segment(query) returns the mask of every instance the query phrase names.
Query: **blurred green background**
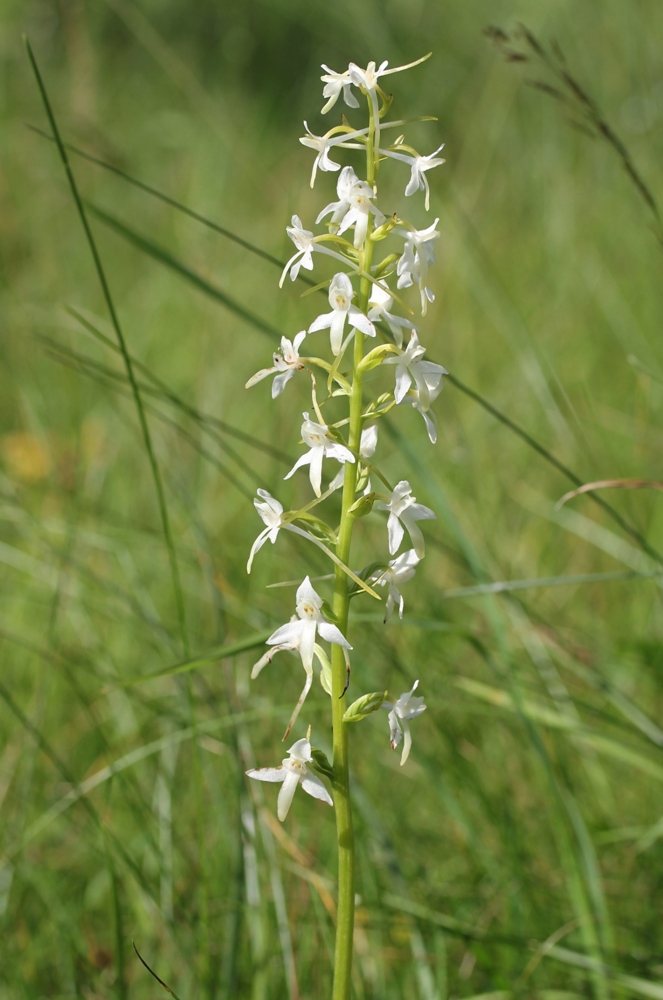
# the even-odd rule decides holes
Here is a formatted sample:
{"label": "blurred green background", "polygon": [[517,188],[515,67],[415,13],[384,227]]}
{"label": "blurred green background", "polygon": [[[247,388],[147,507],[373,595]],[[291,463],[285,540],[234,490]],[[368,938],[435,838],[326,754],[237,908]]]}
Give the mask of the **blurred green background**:
{"label": "blurred green background", "polygon": [[[663,11],[659,2],[573,1],[291,0],[135,0],[3,0],[1,15],[0,315],[3,382],[0,397],[1,606],[0,743],[0,998],[147,998],[161,995],[130,943],[181,998],[317,998],[329,995],[333,938],[335,850],[332,813],[299,795],[283,828],[274,820],[274,788],[248,788],[243,769],[275,763],[302,672],[283,657],[249,684],[255,651],[219,661],[213,649],[286,621],[294,591],[264,589],[271,582],[327,572],[325,564],[286,537],[259,553],[251,579],[244,573],[248,549],[260,526],[250,499],[260,485],[293,506],[309,497],[306,476],[280,483],[295,455],[307,387],[296,379],[274,405],[266,383],[246,393],[243,382],[269,359],[277,339],[232,307],[233,302],[288,336],[310,323],[318,306],[294,284],[279,292],[276,267],[90,161],[72,160],[84,198],[125,226],[124,234],[93,217],[93,227],[130,351],[162,383],[145,398],[181,565],[191,649],[210,656],[197,671],[120,689],[116,683],[164,669],[184,659],[154,489],[120,359],[66,309],[114,337],[57,151],[25,125],[48,127],[20,37],[29,34],[65,138],[281,259],[291,252],[284,228],[294,211],[308,224],[335,193],[333,174],[308,187],[311,154],[298,143],[303,121],[322,131],[320,67],[387,58],[393,66],[434,50],[424,66],[393,78],[395,116],[433,114],[439,122],[415,125],[407,136],[426,153],[445,141],[447,164],[432,175],[431,218],[440,217],[440,253],[431,281],[438,297],[420,329],[431,356],[575,472],[580,480],[663,477],[661,251],[651,214],[610,144],[575,127],[584,117],[528,82],[557,83],[537,58],[509,64],[482,33],[492,23],[511,31],[522,18],[546,46],[556,39],[572,73],[593,97],[656,196],[663,152]],[[382,712],[352,730],[360,893],[354,986],[356,998],[663,997],[663,728],[663,642],[660,561],[632,532],[663,551],[662,496],[653,489],[602,493],[632,531],[586,496],[554,509],[573,482],[471,397],[450,383],[435,405],[441,433],[433,449],[415,412],[395,413],[398,438],[380,434],[384,468],[439,514],[427,527],[428,558],[406,591],[406,617],[385,627],[367,603],[356,602],[352,693],[385,688],[397,695],[418,678],[429,709],[413,726],[414,750],[405,769],[390,751]],[[420,199],[402,199],[403,172],[388,169],[382,201],[427,226]],[[355,564],[370,561],[385,542],[380,515],[364,520]],[[302,716],[329,749],[325,696],[316,683]],[[472,593],[488,581],[556,579],[500,595]],[[568,577],[621,572],[630,579],[581,582]]]}

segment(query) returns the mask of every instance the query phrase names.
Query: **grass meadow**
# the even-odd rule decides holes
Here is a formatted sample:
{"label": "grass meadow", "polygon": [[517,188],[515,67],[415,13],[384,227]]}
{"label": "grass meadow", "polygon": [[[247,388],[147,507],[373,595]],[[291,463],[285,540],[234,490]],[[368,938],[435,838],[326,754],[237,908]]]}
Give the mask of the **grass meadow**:
{"label": "grass meadow", "polygon": [[[659,196],[663,155],[663,14],[659,1],[459,0],[182,2],[176,0],[3,0],[1,22],[0,314],[2,318],[0,424],[0,1000],[147,1000],[164,994],[132,946],[181,1000],[315,1000],[329,996],[335,916],[335,835],[332,812],[296,798],[286,824],[276,821],[274,789],[246,781],[245,769],[270,763],[302,681],[285,658],[249,682],[259,642],[290,615],[294,588],[266,589],[268,583],[327,573],[326,563],[286,535],[260,552],[250,578],[244,565],[260,524],[251,503],[257,486],[305,503],[306,477],[280,482],[297,455],[297,419],[308,398],[297,379],[274,404],[266,384],[243,389],[279,343],[311,321],[301,282],[279,289],[277,264],[291,253],[285,227],[294,211],[307,223],[334,194],[335,176],[324,173],[310,192],[311,153],[298,144],[303,119],[321,132],[319,66],[387,59],[395,66],[433,50],[430,61],[398,79],[395,115],[432,114],[440,120],[414,125],[413,138],[426,152],[444,141],[447,163],[433,174],[431,213],[442,233],[433,284],[439,295],[420,326],[429,354],[452,374],[435,406],[441,431],[434,450],[411,406],[383,433],[388,474],[407,477],[439,518],[426,526],[430,557],[406,592],[406,616],[384,624],[368,602],[354,602],[354,690],[406,691],[417,677],[429,709],[416,724],[412,757],[401,770],[381,712],[352,730],[353,782],[359,877],[353,989],[356,1000],[663,998],[663,317]],[[181,575],[188,645],[181,644],[168,552],[134,399],[72,196],[48,124],[21,36],[32,43],[63,138],[89,156],[70,155],[145,407]],[[615,479],[653,483],[649,488],[601,490],[555,504],[579,484]],[[352,559],[361,567],[385,523],[372,516]],[[316,683],[301,719],[321,727],[327,700]],[[522,19],[543,46],[484,32],[491,24],[513,34]],[[220,650],[259,635],[254,648],[222,656]]]}

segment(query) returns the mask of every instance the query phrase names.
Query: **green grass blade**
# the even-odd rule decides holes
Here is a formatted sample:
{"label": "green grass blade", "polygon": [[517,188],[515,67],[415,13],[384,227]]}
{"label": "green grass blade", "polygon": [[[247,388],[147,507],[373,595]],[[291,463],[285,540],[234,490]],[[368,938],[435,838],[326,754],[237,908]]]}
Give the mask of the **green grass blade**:
{"label": "green grass blade", "polygon": [[147,454],[155,486],[164,535],[168,552],[183,649],[188,650],[185,609],[176,554],[161,477],[153,447],[141,396],[136,381],[131,360],[97,247],[66,151],[64,147],[45,86],[29,41],[25,36],[25,45],[61,160],[93,260],[94,266],[122,354],[135,402]]}
{"label": "green grass blade", "polygon": [[207,281],[194,271],[163,248],[134,230],[109,213],[90,203],[86,203],[94,216],[137,248],[173,271],[203,292],[222,304],[232,312],[253,327],[271,338],[280,340],[282,332],[247,309],[216,286]]}
{"label": "green grass blade", "polygon": [[180,675],[221,660],[258,647],[264,644],[266,640],[272,633],[274,629],[268,629],[232,643],[226,644],[216,647],[184,661],[145,675],[131,678],[114,685],[109,689],[118,688],[124,688],[156,679]]}

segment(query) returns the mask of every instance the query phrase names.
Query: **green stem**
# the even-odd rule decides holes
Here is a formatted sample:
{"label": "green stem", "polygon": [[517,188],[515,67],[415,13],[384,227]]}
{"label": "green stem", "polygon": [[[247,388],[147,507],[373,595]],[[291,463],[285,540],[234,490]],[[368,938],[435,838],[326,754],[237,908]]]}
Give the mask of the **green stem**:
{"label": "green stem", "polygon": [[[349,1000],[352,963],[355,896],[355,854],[349,776],[348,724],[342,721],[346,706],[346,669],[344,653],[340,646],[332,645],[332,704],[334,791],[338,849],[338,895],[333,1000]],[[348,446],[355,455],[359,454],[362,427],[363,391],[363,373],[359,370],[364,348],[364,334],[357,330],[355,335],[352,392],[350,399]],[[354,517],[348,512],[355,499],[357,472],[357,464],[346,463],[342,499],[342,509],[336,554],[347,566],[349,561]],[[349,605],[348,576],[337,566],[335,574],[333,608],[339,628],[347,636]],[[372,104],[369,97],[370,128],[367,145],[367,182],[373,187],[375,175],[375,163],[373,149],[374,123]],[[361,272],[370,272],[374,244],[371,238],[371,216],[361,261]],[[366,314],[372,285],[368,277],[361,277],[358,307]]]}

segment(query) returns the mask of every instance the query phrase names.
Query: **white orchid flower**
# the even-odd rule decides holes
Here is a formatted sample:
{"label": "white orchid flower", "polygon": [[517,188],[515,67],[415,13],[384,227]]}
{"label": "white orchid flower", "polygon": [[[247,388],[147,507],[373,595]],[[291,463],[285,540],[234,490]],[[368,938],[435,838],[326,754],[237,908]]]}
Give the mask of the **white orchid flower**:
{"label": "white orchid flower", "polygon": [[400,404],[414,382],[418,396],[418,402],[423,410],[428,410],[430,403],[430,388],[439,386],[442,376],[449,373],[444,367],[435,363],[421,360],[426,350],[419,342],[417,333],[413,330],[406,349],[396,356],[390,356],[384,359],[383,364],[396,366],[396,375],[394,397],[396,403]]}
{"label": "white orchid flower", "polygon": [[330,203],[319,214],[316,220],[317,224],[328,214],[333,213],[329,225],[331,232],[340,235],[354,224],[355,228],[354,246],[358,248],[362,246],[366,238],[369,216],[373,213],[377,225],[381,225],[385,220],[384,215],[372,204],[373,190],[366,182],[359,179],[352,167],[348,166],[341,171],[337,185],[338,201]]}
{"label": "white orchid flower", "polygon": [[311,745],[308,739],[304,738],[297,741],[288,752],[289,756],[283,760],[281,766],[270,768],[251,769],[246,771],[248,777],[265,782],[282,783],[277,802],[277,814],[280,821],[285,821],[297,787],[301,783],[303,790],[311,796],[333,806],[333,801],[323,782],[305,766],[312,761]]}
{"label": "white orchid flower", "polygon": [[277,373],[272,384],[272,398],[277,398],[283,391],[287,383],[298,370],[303,370],[305,366],[299,361],[299,348],[307,334],[305,330],[296,334],[292,342],[284,336],[281,339],[281,353],[273,352],[273,366],[259,371],[246,382],[245,388],[251,387],[270,375]]}
{"label": "white orchid flower", "polygon": [[304,229],[301,220],[296,214],[291,217],[291,226],[286,227],[286,232],[297,248],[296,252],[288,261],[284,267],[279,283],[281,288],[289,271],[292,282],[296,279],[302,266],[307,270],[313,270],[312,252],[316,251],[335,258],[347,265],[346,259],[340,254],[320,244],[321,237],[315,237],[313,233]]}
{"label": "white orchid flower", "polygon": [[426,708],[423,697],[413,697],[413,693],[417,688],[420,681],[416,680],[411,690],[401,695],[395,703],[385,701],[381,707],[389,711],[390,740],[392,749],[396,749],[403,738],[403,750],[401,760],[401,767],[405,764],[410,753],[412,743],[409,722],[423,713]]}
{"label": "white orchid flower", "polygon": [[284,736],[284,740],[291,730],[312,684],[313,674],[313,659],[315,655],[324,671],[326,659],[324,652],[316,644],[316,635],[329,642],[350,650],[351,646],[337,627],[325,619],[322,613],[322,600],[312,586],[308,575],[296,592],[296,615],[291,618],[289,622],[277,629],[267,640],[267,644],[276,647],[264,654],[252,669],[251,678],[255,679],[277,653],[284,650],[297,651],[301,658],[306,674],[306,683],[293,712]]}
{"label": "white orchid flower", "polygon": [[380,154],[405,162],[411,166],[411,175],[405,190],[405,196],[411,196],[419,190],[425,190],[425,208],[427,212],[430,207],[430,191],[427,177],[424,175],[427,171],[445,163],[445,159],[436,156],[445,145],[444,142],[436,151],[425,156],[414,153],[410,154],[402,152],[397,149],[388,149],[380,150]]}
{"label": "white orchid flower", "polygon": [[[360,442],[359,456],[360,460],[367,461],[372,457],[376,450],[378,437],[378,424],[373,424],[362,431]],[[343,487],[344,477],[344,469],[341,468],[332,482],[330,483],[329,490],[335,490]],[[365,493],[370,493],[370,478],[366,485]]]}
{"label": "white orchid flower", "polygon": [[310,326],[308,332],[311,333],[330,328],[330,337],[331,349],[334,355],[338,355],[341,349],[345,324],[349,320],[351,326],[372,337],[376,336],[375,327],[365,314],[352,304],[353,290],[351,280],[347,274],[338,272],[331,280],[329,292],[329,302],[332,308],[331,312],[317,317]]}
{"label": "white orchid flower", "polygon": [[351,83],[363,89],[367,94],[372,104],[375,133],[375,146],[379,149],[380,135],[380,125],[378,95],[380,89],[378,81],[381,77],[406,70],[419,64],[429,58],[429,54],[409,64],[388,69],[388,61],[383,61],[377,69],[375,61],[370,61],[365,69],[362,68],[351,62],[348,68],[348,74]]}
{"label": "white orchid flower", "polygon": [[438,217],[431,226],[423,230],[407,231],[403,254],[397,263],[398,289],[409,287],[416,281],[420,290],[422,315],[426,313],[428,302],[434,301],[435,295],[426,285],[428,266],[436,261],[433,243],[441,234],[435,229],[440,219]]}
{"label": "white orchid flower", "polygon": [[382,320],[387,324],[393,335],[397,346],[402,348],[403,338],[403,329],[417,330],[418,329],[411,320],[393,315],[390,311],[394,301],[385,282],[373,283],[369,304],[368,318],[374,322]]}
{"label": "white orchid flower", "polygon": [[416,502],[416,498],[412,494],[412,489],[408,481],[404,481],[398,483],[392,492],[388,501],[384,502],[380,501],[375,505],[378,510],[389,511],[388,528],[389,551],[392,556],[396,553],[402,541],[405,529],[407,529],[414,549],[420,560],[425,556],[425,545],[422,533],[416,522],[420,520],[436,519],[435,513],[429,508]]}
{"label": "white orchid flower", "polygon": [[354,108],[358,108],[359,104],[351,89],[352,84],[348,69],[340,74],[322,63],[321,67],[326,73],[320,77],[325,84],[323,91],[323,97],[328,98],[327,102],[321,110],[321,114],[326,114],[335,104],[342,91],[344,100],[347,106]]}
{"label": "white orchid flower", "polygon": [[283,507],[280,502],[271,496],[267,490],[257,489],[258,498],[253,499],[254,505],[266,527],[262,530],[252,545],[247,565],[247,573],[251,572],[252,563],[255,555],[260,550],[267,540],[275,544],[280,528],[284,527],[281,522],[283,511]]}
{"label": "white orchid flower", "polygon": [[435,445],[437,438],[437,418],[434,412],[430,407],[442,390],[443,386],[442,375],[447,371],[441,372],[424,372],[423,376],[427,386],[428,407],[424,409],[418,389],[410,389],[405,396],[401,403],[410,403],[423,417],[430,442]]}
{"label": "white orchid flower", "polygon": [[338,145],[343,148],[358,149],[364,148],[359,144],[349,141],[365,134],[370,130],[366,128],[350,132],[344,132],[335,135],[331,135],[332,130],[322,136],[316,136],[310,130],[306,121],[303,122],[307,132],[307,136],[301,137],[299,141],[309,148],[316,150],[317,154],[313,165],[310,185],[313,189],[318,168],[323,171],[339,171],[342,165],[330,159],[329,150]]}
{"label": "white orchid flower", "polygon": [[399,587],[413,577],[420,558],[413,548],[399,555],[396,559],[390,561],[389,568],[383,571],[378,571],[371,577],[371,581],[379,585],[388,587],[388,595],[386,603],[384,623],[390,618],[396,604],[398,604],[400,618],[403,619],[404,599],[400,592]]}
{"label": "white orchid flower", "polygon": [[293,467],[283,479],[289,479],[297,469],[306,465],[310,465],[310,479],[311,485],[317,497],[321,496],[322,463],[324,458],[332,458],[342,463],[348,462],[355,463],[355,457],[348,448],[329,437],[327,425],[314,422],[309,417],[308,412],[303,412],[304,421],[302,425],[301,432],[304,443],[308,445],[310,450],[299,458]]}

